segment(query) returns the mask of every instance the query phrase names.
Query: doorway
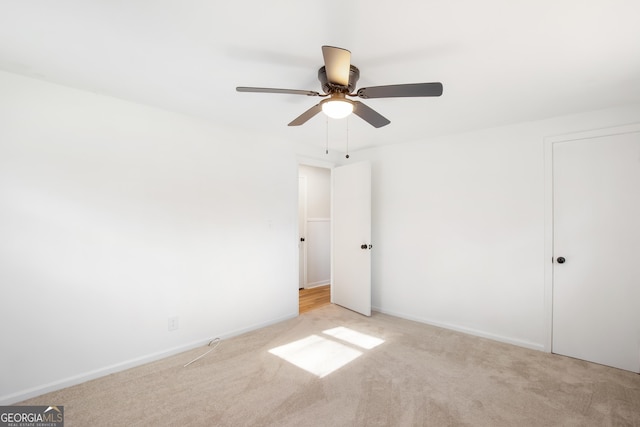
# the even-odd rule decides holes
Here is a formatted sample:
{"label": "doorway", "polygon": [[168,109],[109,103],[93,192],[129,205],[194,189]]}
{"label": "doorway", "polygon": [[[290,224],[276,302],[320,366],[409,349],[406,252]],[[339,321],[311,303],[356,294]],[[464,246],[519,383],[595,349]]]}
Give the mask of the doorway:
{"label": "doorway", "polygon": [[[298,286],[299,292],[305,295],[314,294],[320,295],[324,298],[330,298],[331,256],[331,169],[327,168],[300,164],[298,169],[299,187],[298,209],[299,251],[299,277]],[[321,287],[323,288],[323,292],[319,292]],[[304,309],[308,311],[308,304]],[[317,290],[311,292],[312,288]]]}
{"label": "doorway", "polygon": [[[305,269],[298,286],[307,289],[329,285],[330,295],[330,302],[367,316],[371,316],[371,250],[373,246],[371,242],[371,164],[366,160],[349,165],[345,165],[331,169],[302,166],[298,167],[301,175],[307,171],[306,178],[299,181],[307,184],[306,188],[300,189],[300,200],[306,200],[306,206],[299,206],[299,212],[306,213],[306,218],[300,216],[299,230],[303,230],[299,237],[300,256],[304,256],[304,262],[299,262],[300,266]],[[324,190],[318,198],[312,198],[311,182],[312,173],[321,171],[324,175],[322,181]],[[318,212],[325,216],[312,217],[312,212]],[[316,211],[319,205],[323,210]]]}

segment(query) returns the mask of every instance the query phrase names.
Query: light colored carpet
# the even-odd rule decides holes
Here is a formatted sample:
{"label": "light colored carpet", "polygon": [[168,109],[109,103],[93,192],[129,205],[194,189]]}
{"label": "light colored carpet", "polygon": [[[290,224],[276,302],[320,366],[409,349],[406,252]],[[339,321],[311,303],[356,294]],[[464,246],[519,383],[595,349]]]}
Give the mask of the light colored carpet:
{"label": "light colored carpet", "polygon": [[[332,304],[278,324],[223,341],[214,351],[186,368],[182,366],[209,349],[203,347],[162,360],[22,402],[35,405],[64,404],[66,426],[381,426],[640,426],[640,375],[556,355],[538,352],[376,313],[369,319]],[[340,353],[338,343],[363,354],[351,362],[321,378],[294,365],[268,351],[311,336],[317,341],[332,344],[325,355],[321,347],[313,347],[312,356],[322,355],[320,360],[331,360]],[[322,332],[340,326],[384,340],[382,344],[368,350]]]}

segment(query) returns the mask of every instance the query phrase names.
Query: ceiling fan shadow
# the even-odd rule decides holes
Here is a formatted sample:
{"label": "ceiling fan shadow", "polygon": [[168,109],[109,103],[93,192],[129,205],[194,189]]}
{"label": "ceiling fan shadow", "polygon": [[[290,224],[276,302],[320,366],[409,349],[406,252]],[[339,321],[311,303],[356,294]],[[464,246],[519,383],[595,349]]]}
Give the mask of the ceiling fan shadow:
{"label": "ceiling fan shadow", "polygon": [[297,67],[307,69],[322,66],[318,62],[317,58],[310,56],[304,56],[284,53],[280,51],[275,51],[237,46],[232,46],[224,50],[225,54],[232,59],[243,61],[265,64],[275,65],[289,67]]}
{"label": "ceiling fan shadow", "polygon": [[434,59],[455,54],[461,50],[461,46],[450,43],[448,44],[442,44],[425,48],[406,50],[397,50],[386,54],[369,57],[358,58],[359,65],[361,69],[370,67],[395,65],[420,61],[427,59]]}

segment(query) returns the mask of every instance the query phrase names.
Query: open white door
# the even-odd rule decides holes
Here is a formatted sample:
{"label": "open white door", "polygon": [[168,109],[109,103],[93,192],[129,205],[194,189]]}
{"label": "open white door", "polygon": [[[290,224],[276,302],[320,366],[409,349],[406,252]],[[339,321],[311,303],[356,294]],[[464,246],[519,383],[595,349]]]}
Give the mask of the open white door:
{"label": "open white door", "polygon": [[334,168],[332,172],[332,279],[331,298],[334,303],[367,316],[371,316],[371,166],[369,162],[362,162],[351,165]]}

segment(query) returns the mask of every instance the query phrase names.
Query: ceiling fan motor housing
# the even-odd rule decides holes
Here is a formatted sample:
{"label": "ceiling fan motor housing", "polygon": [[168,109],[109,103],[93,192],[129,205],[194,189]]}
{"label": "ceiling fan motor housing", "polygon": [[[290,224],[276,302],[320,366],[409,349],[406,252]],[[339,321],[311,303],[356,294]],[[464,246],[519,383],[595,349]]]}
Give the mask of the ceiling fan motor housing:
{"label": "ceiling fan motor housing", "polygon": [[323,91],[328,94],[339,93],[351,93],[355,90],[356,84],[360,76],[360,73],[358,68],[352,65],[350,65],[348,86],[339,85],[328,81],[325,66],[321,67],[318,72],[318,78],[321,84]]}

